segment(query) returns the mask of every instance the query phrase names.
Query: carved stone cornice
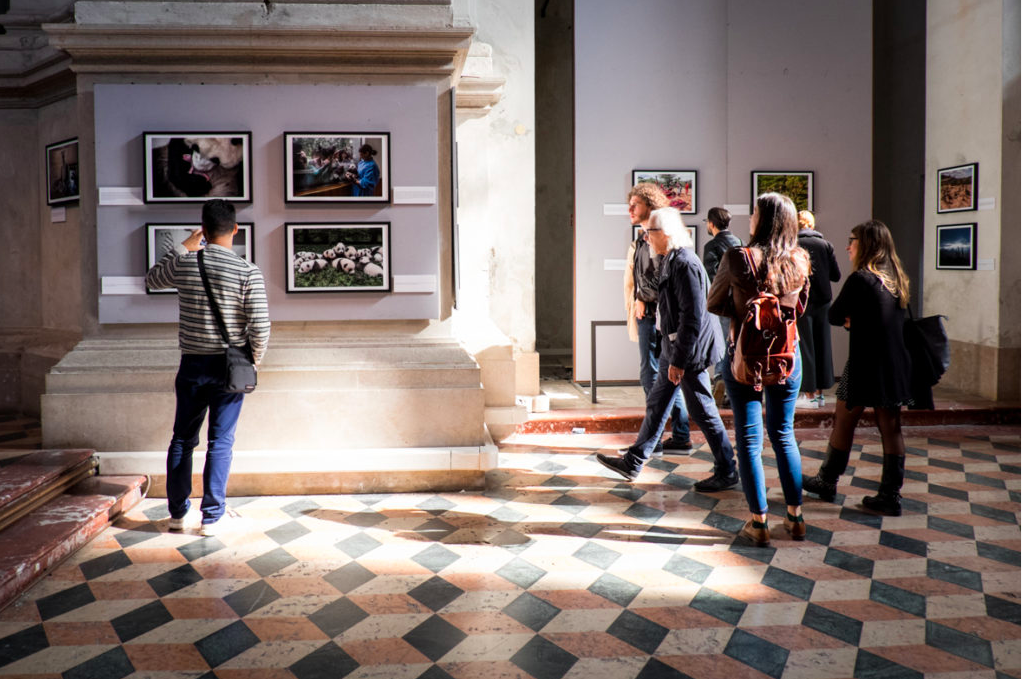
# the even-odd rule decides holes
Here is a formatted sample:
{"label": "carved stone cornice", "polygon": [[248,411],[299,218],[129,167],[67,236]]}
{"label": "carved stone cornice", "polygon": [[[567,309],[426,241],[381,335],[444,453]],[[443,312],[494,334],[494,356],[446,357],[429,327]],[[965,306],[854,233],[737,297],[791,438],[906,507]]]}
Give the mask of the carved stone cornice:
{"label": "carved stone cornice", "polygon": [[25,108],[38,108],[75,95],[76,91],[76,78],[70,67],[70,60],[65,54],[60,54],[24,72],[15,74],[0,74],[0,109]]}
{"label": "carved stone cornice", "polygon": [[503,93],[503,88],[506,82],[504,78],[492,76],[473,76],[463,75],[458,82],[456,93],[456,111],[459,116],[467,118],[473,118],[485,116],[500,99]]}
{"label": "carved stone cornice", "polygon": [[72,58],[72,69],[77,73],[157,74],[174,73],[204,74],[320,74],[452,77],[457,80],[465,61],[474,30],[466,27],[433,28],[422,30],[400,28],[351,30],[315,27],[210,27],[47,24],[44,28],[53,46],[66,51]]}

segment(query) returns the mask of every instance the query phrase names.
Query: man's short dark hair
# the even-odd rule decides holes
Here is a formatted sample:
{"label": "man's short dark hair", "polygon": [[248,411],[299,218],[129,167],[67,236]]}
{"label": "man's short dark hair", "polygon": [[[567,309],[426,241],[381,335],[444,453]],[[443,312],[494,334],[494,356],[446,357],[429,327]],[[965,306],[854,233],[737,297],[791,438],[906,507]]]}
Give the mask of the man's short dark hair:
{"label": "man's short dark hair", "polygon": [[234,206],[225,199],[212,199],[205,202],[202,209],[202,222],[207,234],[212,237],[223,236],[233,232],[236,222],[236,211]]}
{"label": "man's short dark hair", "polygon": [[719,230],[725,230],[728,228],[731,218],[731,213],[726,209],[722,207],[712,207],[707,214],[707,220],[711,223]]}

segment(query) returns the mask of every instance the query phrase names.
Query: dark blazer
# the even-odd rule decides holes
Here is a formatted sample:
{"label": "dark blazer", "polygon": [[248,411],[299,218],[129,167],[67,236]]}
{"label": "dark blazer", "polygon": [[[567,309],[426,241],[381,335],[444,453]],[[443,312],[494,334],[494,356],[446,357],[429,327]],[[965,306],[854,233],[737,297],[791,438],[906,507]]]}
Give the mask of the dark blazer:
{"label": "dark blazer", "polygon": [[706,304],[709,282],[704,267],[693,250],[686,248],[680,248],[672,251],[663,257],[660,272],[658,303],[661,331],[664,336],[661,361],[666,358],[670,364],[687,372],[703,370],[723,359],[725,348],[720,322],[707,312]]}
{"label": "dark blazer", "polygon": [[712,281],[716,275],[721,259],[726,251],[732,247],[738,246],[742,246],[742,241],[730,231],[725,229],[720,231],[704,246],[703,255],[703,262],[708,278]]}
{"label": "dark blazer", "polygon": [[798,245],[809,253],[812,268],[810,275],[809,299],[807,309],[821,306],[832,301],[831,282],[836,282],[840,280],[841,274],[835,255],[833,246],[817,231],[810,229],[801,229],[798,234]]}
{"label": "dark blazer", "polygon": [[906,313],[894,295],[886,289],[876,275],[860,269],[849,276],[829,310],[829,320],[832,325],[842,326],[846,318],[850,319],[847,400],[849,406],[889,407],[908,401],[912,395],[911,380],[911,360],[905,345],[903,336]]}

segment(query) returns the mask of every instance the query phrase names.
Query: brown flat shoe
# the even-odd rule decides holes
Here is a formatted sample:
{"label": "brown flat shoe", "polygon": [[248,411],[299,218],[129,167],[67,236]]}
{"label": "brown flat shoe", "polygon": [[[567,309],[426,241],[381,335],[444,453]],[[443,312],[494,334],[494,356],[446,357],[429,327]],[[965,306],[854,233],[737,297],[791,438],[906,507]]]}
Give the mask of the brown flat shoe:
{"label": "brown flat shoe", "polygon": [[802,514],[796,517],[791,515],[790,513],[786,513],[786,517],[784,521],[784,527],[793,540],[800,541],[805,540],[806,534],[806,525]]}
{"label": "brown flat shoe", "polygon": [[770,545],[770,535],[768,526],[766,522],[761,522],[749,519],[738,534],[750,540],[760,547],[765,547]]}

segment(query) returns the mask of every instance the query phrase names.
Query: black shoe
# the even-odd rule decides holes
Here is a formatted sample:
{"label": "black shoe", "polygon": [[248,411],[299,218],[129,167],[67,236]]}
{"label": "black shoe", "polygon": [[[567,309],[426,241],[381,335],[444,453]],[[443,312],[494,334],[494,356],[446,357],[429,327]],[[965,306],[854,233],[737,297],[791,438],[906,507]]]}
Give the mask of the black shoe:
{"label": "black shoe", "polygon": [[690,439],[680,440],[672,437],[662,443],[663,448],[664,450],[681,452],[690,452],[694,449]]}
{"label": "black shoe", "polygon": [[630,482],[634,481],[638,475],[638,470],[634,471],[630,470],[623,458],[617,457],[613,457],[598,453],[596,456],[598,462],[608,469],[617,473]]}
{"label": "black shoe", "polygon": [[665,447],[663,442],[658,442],[654,448],[651,452],[651,456],[659,458],[663,456]]}
{"label": "black shoe", "polygon": [[835,501],[837,484],[828,482],[818,473],[811,477],[803,476],[802,483],[803,490],[816,494],[822,499],[829,502]]}
{"label": "black shoe", "polygon": [[892,494],[877,493],[877,495],[863,497],[862,504],[866,508],[878,513],[889,516],[902,516],[901,497],[898,493]]}
{"label": "black shoe", "polygon": [[715,472],[711,477],[695,483],[693,487],[698,491],[703,492],[715,492],[725,490],[736,486],[739,482],[739,475],[735,472],[728,476],[719,474]]}

